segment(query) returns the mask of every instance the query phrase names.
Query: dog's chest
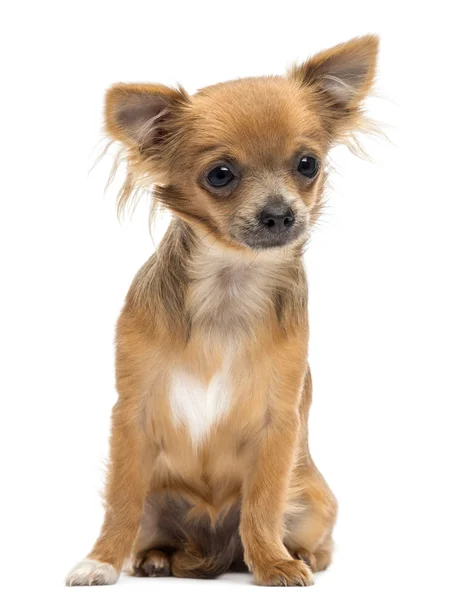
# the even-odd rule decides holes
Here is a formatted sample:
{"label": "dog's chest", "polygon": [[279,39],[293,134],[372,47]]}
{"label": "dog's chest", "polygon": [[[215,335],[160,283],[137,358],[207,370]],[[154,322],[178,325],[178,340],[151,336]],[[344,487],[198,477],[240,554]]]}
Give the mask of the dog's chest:
{"label": "dog's chest", "polygon": [[185,426],[189,433],[193,445],[198,446],[209,434],[211,430],[229,411],[232,398],[231,379],[228,365],[224,364],[208,381],[201,380],[184,369],[178,368],[174,369],[171,377],[170,398],[170,403],[174,424]]}
{"label": "dog's chest", "polygon": [[[271,303],[270,286],[272,267],[238,260],[236,256],[212,251],[200,253],[191,268],[187,306],[192,326],[190,345],[196,349],[193,353],[187,349],[185,358],[173,369],[170,386],[170,405],[174,424],[185,426],[194,445],[199,445],[230,412],[238,391],[233,386],[242,386],[241,379],[237,372],[237,355],[241,355],[255,337],[259,321]],[[208,371],[208,377],[198,373],[198,368]],[[192,355],[197,366],[191,368]]]}

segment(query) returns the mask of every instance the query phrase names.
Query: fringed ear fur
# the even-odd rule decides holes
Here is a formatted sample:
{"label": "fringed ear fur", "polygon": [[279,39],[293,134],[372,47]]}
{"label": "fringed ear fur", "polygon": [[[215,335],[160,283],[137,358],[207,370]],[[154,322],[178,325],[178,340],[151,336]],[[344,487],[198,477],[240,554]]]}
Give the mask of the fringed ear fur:
{"label": "fringed ear fur", "polygon": [[126,84],[120,83],[114,85],[107,91],[105,101],[105,131],[113,140],[122,144],[122,149],[117,155],[111,177],[113,177],[120,163],[124,161],[126,168],[126,178],[118,196],[118,214],[122,215],[129,204],[135,207],[140,193],[158,184],[162,184],[165,176],[166,165],[175,149],[180,127],[179,118],[181,109],[189,103],[189,95],[181,88],[175,89],[159,84]]}
{"label": "fringed ear fur", "polygon": [[330,49],[320,52],[302,64],[294,66],[290,71],[289,76],[311,90],[318,101],[322,117],[331,135],[336,139],[349,135],[353,131],[362,128],[363,123],[362,112],[362,103],[371,90],[374,81],[379,41],[378,37],[374,35],[366,35],[338,45]]}

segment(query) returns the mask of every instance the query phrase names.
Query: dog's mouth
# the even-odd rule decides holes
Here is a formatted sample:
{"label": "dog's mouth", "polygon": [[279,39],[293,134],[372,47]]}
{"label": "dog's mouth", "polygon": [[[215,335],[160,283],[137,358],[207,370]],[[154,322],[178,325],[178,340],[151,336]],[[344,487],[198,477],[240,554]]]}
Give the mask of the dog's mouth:
{"label": "dog's mouth", "polygon": [[306,224],[302,221],[294,221],[290,227],[280,227],[277,225],[266,226],[261,223],[256,223],[247,227],[241,227],[234,231],[231,231],[231,236],[233,240],[254,250],[262,250],[282,247],[290,245],[301,239],[307,230]]}

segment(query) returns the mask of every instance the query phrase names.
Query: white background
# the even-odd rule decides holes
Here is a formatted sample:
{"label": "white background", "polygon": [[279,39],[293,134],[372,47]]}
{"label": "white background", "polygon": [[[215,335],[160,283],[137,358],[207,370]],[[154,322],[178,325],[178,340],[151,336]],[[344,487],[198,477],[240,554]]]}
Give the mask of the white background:
{"label": "white background", "polygon": [[[462,598],[463,520],[463,260],[464,252],[462,74],[463,43],[457,2],[262,2],[168,2],[127,0],[123,2],[12,2],[2,8],[1,151],[1,419],[0,594],[7,598],[155,598],[163,595],[200,594],[205,598],[292,596],[311,598]],[[333,566],[309,589],[274,590],[254,587],[248,575],[229,575],[213,582],[122,578],[115,587],[72,589],[63,587],[65,573],[90,550],[103,518],[100,499],[111,407],[115,400],[113,368],[113,327],[133,275],[154,249],[147,227],[147,206],[142,204],[131,222],[118,223],[114,208],[117,185],[103,193],[111,162],[109,157],[88,173],[101,148],[101,114],[104,89],[115,81],[181,82],[191,93],[198,87],[234,77],[283,72],[291,62],[356,35],[371,32],[381,34],[378,97],[369,103],[370,114],[384,124],[391,141],[365,141],[373,162],[360,160],[341,148],[332,153],[335,166],[328,208],[307,252],[312,334],[310,349],[315,391],[310,430],[314,458],[338,497],[340,509]],[[166,217],[158,221],[155,238],[159,239],[166,225]]]}

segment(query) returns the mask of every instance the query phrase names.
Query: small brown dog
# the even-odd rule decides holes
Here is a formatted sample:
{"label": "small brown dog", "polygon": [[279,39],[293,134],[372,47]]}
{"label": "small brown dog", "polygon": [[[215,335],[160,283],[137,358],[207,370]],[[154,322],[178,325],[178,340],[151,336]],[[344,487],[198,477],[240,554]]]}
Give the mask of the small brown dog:
{"label": "small brown dog", "polygon": [[114,584],[129,556],[133,575],[212,578],[230,569],[250,569],[258,585],[312,585],[314,572],[327,568],[331,560],[333,528],[337,512],[335,498],[314,464],[308,451],[307,424],[312,385],[307,359],[308,338],[307,287],[301,252],[321,209],[328,151],[335,144],[346,141],[363,126],[362,103],[372,86],[378,47],[376,36],[365,36],[325,51],[292,69],[287,76],[242,79],[211,86],[191,96],[183,90],[158,85],[116,84],[106,96],[106,130],[111,137],[125,146],[128,177],[119,198],[122,207],[140,186],[153,185],[155,197],[173,212],[173,220],[157,251],[140,270],[131,287],[117,326],[116,376],[119,399],[113,410],[110,465],[106,493],[106,514],[101,533],[90,555],[73,569],[67,579],[68,586]]}

